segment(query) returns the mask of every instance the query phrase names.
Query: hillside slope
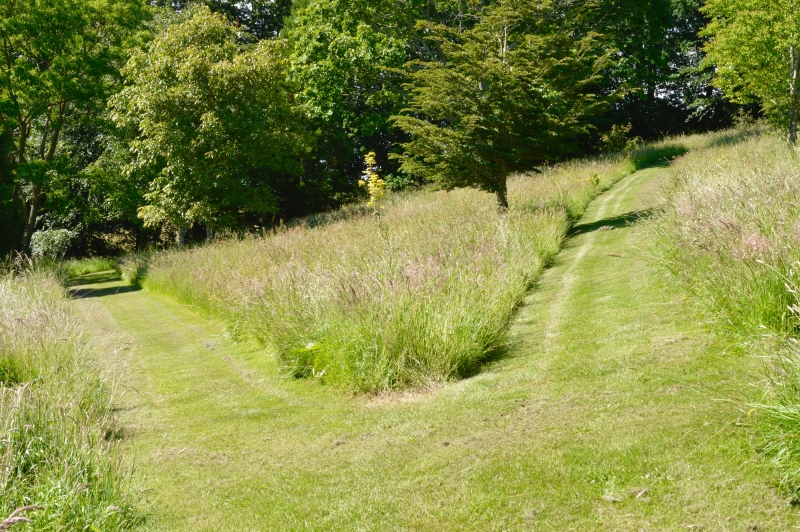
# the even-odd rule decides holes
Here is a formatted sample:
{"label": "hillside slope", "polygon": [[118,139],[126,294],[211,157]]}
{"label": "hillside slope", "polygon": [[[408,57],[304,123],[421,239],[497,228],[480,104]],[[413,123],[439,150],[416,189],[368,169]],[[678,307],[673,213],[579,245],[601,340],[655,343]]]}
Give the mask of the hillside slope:
{"label": "hillside slope", "polygon": [[129,448],[138,463],[154,507],[150,527],[157,530],[558,530],[789,530],[799,519],[773,486],[774,478],[755,461],[736,404],[729,400],[744,386],[759,363],[717,344],[687,312],[648,257],[651,235],[637,219],[646,214],[667,171],[655,168],[632,174],[591,205],[563,250],[515,319],[505,356],[473,377],[427,391],[351,396],[309,381],[280,378],[277,363],[252,346],[227,339],[223,326],[173,301],[144,291],[122,290],[117,282],[97,284],[76,304],[93,318],[98,340],[111,335],[128,339],[131,350],[109,354],[109,360],[127,366],[124,420],[135,430]]}

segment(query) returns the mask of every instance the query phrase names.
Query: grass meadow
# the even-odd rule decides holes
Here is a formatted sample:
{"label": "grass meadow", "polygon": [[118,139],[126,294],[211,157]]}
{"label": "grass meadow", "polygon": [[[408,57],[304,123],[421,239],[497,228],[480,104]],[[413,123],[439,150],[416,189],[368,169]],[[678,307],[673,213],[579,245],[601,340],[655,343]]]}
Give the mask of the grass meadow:
{"label": "grass meadow", "polygon": [[32,505],[40,507],[19,515],[31,519],[35,530],[76,530],[115,531],[129,529],[136,521],[126,490],[127,483],[116,454],[117,445],[108,384],[93,364],[89,349],[82,336],[83,323],[72,312],[64,290],[54,272],[42,270],[0,277],[0,494],[0,522],[18,508]]}
{"label": "grass meadow", "polygon": [[674,164],[674,178],[666,191],[667,205],[658,225],[659,246],[665,265],[715,322],[715,326],[745,345],[752,354],[766,357],[767,376],[764,395],[752,399],[763,439],[761,448],[778,466],[788,487],[795,491],[800,490],[800,352],[796,339],[800,330],[798,294],[800,290],[800,178],[798,153],[775,132],[759,128],[747,141],[736,143],[721,142],[689,154]]}
{"label": "grass meadow", "polygon": [[[99,340],[115,338],[101,358],[111,367],[126,367],[121,385],[119,422],[135,429],[123,448],[137,460],[148,531],[244,530],[554,530],[792,530],[800,518],[775,485],[776,474],[751,452],[751,431],[731,397],[746,388],[761,364],[706,331],[674,284],[651,259],[654,237],[642,215],[658,205],[660,187],[670,179],[670,169],[660,165],[630,176],[593,202],[515,315],[504,339],[503,356],[472,377],[425,389],[378,394],[351,394],[311,379],[282,379],[278,360],[255,343],[227,333],[224,322],[155,292],[132,289],[120,280],[94,277],[73,289],[90,295],[74,302]],[[254,242],[216,244],[223,251]]]}
{"label": "grass meadow", "polygon": [[226,319],[236,330],[255,338],[276,355],[286,375],[306,377],[356,391],[377,392],[404,387],[423,387],[476,372],[483,362],[501,353],[508,322],[543,270],[559,250],[572,222],[580,216],[592,199],[630,172],[686,152],[686,143],[681,139],[663,142],[631,153],[568,163],[536,173],[516,176],[509,181],[510,212],[498,214],[492,195],[473,190],[398,194],[388,198],[375,212],[361,206],[287,226],[265,236],[230,239],[186,251],[168,251],[155,254],[150,261],[145,287]]}

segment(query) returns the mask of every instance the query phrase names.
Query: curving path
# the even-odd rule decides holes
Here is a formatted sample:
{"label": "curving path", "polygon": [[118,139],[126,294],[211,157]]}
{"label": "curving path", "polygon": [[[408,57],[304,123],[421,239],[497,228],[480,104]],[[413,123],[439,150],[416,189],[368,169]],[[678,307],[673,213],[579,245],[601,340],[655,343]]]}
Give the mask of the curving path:
{"label": "curving path", "polygon": [[512,326],[507,356],[476,377],[431,391],[374,398],[350,396],[309,383],[283,380],[268,356],[225,335],[223,326],[173,302],[144,291],[121,291],[115,281],[87,286],[76,303],[91,319],[95,339],[107,346],[106,363],[125,370],[120,382],[121,419],[133,434],[126,445],[149,505],[148,528],[160,530],[623,530],[787,531],[798,527],[798,515],[774,486],[776,479],[752,455],[746,419],[734,400],[758,372],[758,363],[722,345],[711,338],[667,285],[647,254],[652,239],[641,219],[653,207],[667,170],[655,167],[629,176],[594,202]]}

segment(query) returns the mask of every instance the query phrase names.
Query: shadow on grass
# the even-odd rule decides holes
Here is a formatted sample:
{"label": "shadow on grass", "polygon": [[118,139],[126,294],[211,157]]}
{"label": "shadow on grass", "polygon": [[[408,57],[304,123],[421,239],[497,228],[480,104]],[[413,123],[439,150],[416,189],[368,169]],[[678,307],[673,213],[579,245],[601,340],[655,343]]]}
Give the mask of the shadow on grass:
{"label": "shadow on grass", "polygon": [[141,290],[141,287],[137,286],[111,286],[113,287],[100,288],[96,289],[92,288],[75,288],[69,290],[70,295],[75,298],[85,299],[90,298],[103,297],[120,294],[134,292]]}
{"label": "shadow on grass", "polygon": [[74,277],[69,280],[69,285],[73,286],[97,284],[120,280],[120,276],[118,272],[113,270],[106,271],[82,275],[77,277]]}
{"label": "shadow on grass", "polygon": [[460,366],[454,373],[454,380],[466,380],[477,376],[491,370],[495,364],[509,359],[512,351],[509,344],[503,344],[490,350],[477,360]]}
{"label": "shadow on grass", "polygon": [[568,237],[572,237],[591,232],[601,230],[608,230],[626,227],[632,225],[638,221],[650,217],[654,211],[651,209],[644,209],[646,210],[633,211],[617,216],[598,220],[594,222],[574,225],[568,233]]}

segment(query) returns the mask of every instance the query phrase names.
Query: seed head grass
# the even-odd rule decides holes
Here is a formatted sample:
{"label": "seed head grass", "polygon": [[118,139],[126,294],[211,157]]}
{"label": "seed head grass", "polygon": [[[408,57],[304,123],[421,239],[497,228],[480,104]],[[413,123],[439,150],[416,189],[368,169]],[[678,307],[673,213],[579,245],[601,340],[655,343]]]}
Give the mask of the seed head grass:
{"label": "seed head grass", "polygon": [[128,496],[128,483],[118,460],[108,386],[101,374],[92,364],[89,350],[81,335],[82,322],[72,314],[64,289],[53,271],[29,271],[24,274],[0,278],[0,494],[0,517],[12,516],[14,511],[25,506],[37,505],[42,508],[17,517],[15,523],[24,523],[21,519],[30,519],[30,526],[37,530],[126,530],[137,521]]}
{"label": "seed head grass", "polygon": [[573,162],[509,179],[510,212],[498,214],[493,196],[474,190],[405,193],[384,197],[380,212],[359,205],[325,216],[318,216],[282,227],[269,236],[226,240],[186,251],[168,251],[152,256],[145,287],[225,318],[237,331],[253,336],[277,356],[286,374],[300,378],[312,378],[355,391],[378,392],[405,387],[425,387],[476,372],[484,362],[502,353],[505,332],[518,306],[560,248],[570,226],[596,196],[633,171],[687,150],[680,138],[630,153]]}
{"label": "seed head grass", "polygon": [[800,281],[800,177],[797,152],[786,143],[776,131],[757,127],[735,142],[724,136],[707,148],[690,153],[675,164],[672,182],[665,192],[666,206],[657,226],[659,252],[665,266],[713,321],[717,329],[746,346],[753,355],[766,357],[766,374],[762,394],[752,397],[748,415],[755,416],[761,439],[760,447],[779,469],[788,488],[800,492],[800,387],[800,352],[796,340],[800,331],[798,300]]}

